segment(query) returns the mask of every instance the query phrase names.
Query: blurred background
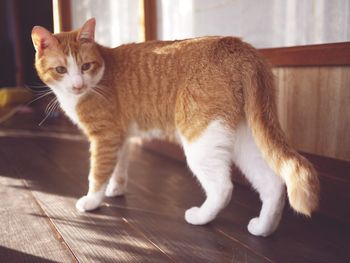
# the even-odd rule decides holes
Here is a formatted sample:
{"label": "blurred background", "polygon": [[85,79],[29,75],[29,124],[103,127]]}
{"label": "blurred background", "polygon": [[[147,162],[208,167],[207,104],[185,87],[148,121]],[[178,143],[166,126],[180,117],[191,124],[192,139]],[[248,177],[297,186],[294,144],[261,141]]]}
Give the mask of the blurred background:
{"label": "blurred background", "polygon": [[[295,147],[303,151],[350,161],[350,104],[349,81],[350,2],[346,0],[284,0],[261,0],[132,0],[0,0],[0,48],[1,52],[0,67],[0,128],[13,127],[19,128],[40,125],[39,130],[60,129],[60,123],[69,124],[59,110],[48,103],[53,99],[50,94],[46,94],[48,90],[39,80],[33,67],[34,51],[30,36],[33,25],[41,25],[54,32],[66,31],[78,28],[88,19],[94,16],[97,20],[96,41],[111,48],[124,43],[154,40],[169,40],[211,35],[220,35],[237,36],[254,45],[272,64],[278,87],[278,106],[280,121],[285,131]],[[28,117],[27,121],[16,122],[11,117],[15,114]],[[27,106],[29,100],[35,101]]]}

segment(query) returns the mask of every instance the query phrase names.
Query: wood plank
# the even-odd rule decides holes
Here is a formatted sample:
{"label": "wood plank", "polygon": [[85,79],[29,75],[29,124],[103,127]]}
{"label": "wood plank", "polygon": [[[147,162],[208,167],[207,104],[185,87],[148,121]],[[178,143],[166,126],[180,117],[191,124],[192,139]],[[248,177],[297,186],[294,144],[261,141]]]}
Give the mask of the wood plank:
{"label": "wood plank", "polygon": [[263,56],[267,58],[274,67],[297,66],[329,66],[350,65],[350,42],[345,42],[341,43],[335,43],[325,44],[311,45],[288,47],[259,49],[259,51]]}
{"label": "wood plank", "polygon": [[[112,218],[107,215],[90,213],[80,213],[76,211],[75,206],[76,199],[84,193],[84,189],[80,187],[78,181],[82,179],[73,174],[68,175],[64,167],[58,167],[46,157],[47,153],[42,151],[32,140],[24,139],[1,139],[1,154],[8,156],[8,165],[16,168],[18,172],[18,176],[23,178],[28,184],[39,203],[51,220],[77,259],[82,262],[109,262],[113,261],[128,262],[169,262],[169,257],[161,251],[142,235],[121,218]],[[75,156],[69,156],[76,162]],[[38,218],[42,217],[38,214]]]}
{"label": "wood plank", "polygon": [[[149,192],[138,182],[134,182],[131,175],[129,182],[130,186],[128,192],[127,198],[111,198],[107,199],[105,204],[97,213],[106,215],[117,220],[122,217],[135,229],[144,235],[149,240],[177,262],[188,262],[188,258],[191,258],[191,262],[231,262],[233,258],[247,259],[251,262],[262,262],[266,260],[243,246],[239,242],[230,240],[217,233],[205,228],[197,228],[189,225],[184,221],[183,216],[184,210],[175,206],[168,207],[167,203],[175,199],[170,196],[160,201],[158,197]],[[39,142],[46,150],[54,148],[59,152],[59,161],[62,166],[72,168],[71,173],[76,174],[84,168],[79,166],[71,155],[87,160],[88,156],[88,149],[84,147],[73,147],[67,155],[67,145],[63,143],[53,146],[52,142],[44,141]],[[143,166],[141,167],[136,166],[134,173],[143,174],[144,166],[147,166],[147,162],[142,162]],[[85,177],[81,183],[86,190],[87,181]],[[145,179],[155,172],[148,170],[148,174],[143,175]],[[61,155],[64,151],[65,155]],[[165,205],[161,204],[165,201]]]}
{"label": "wood plank", "polygon": [[0,216],[1,220],[0,229],[0,262],[76,262],[73,255],[65,244],[64,241],[54,228],[50,220],[41,209],[31,192],[27,187],[23,180],[9,168],[7,157],[2,154],[0,156]]}
{"label": "wood plank", "polygon": [[279,118],[283,129],[293,145],[298,150],[339,159],[350,161],[350,124],[350,67],[318,67],[300,68],[277,68],[273,70],[276,78],[278,89],[278,98],[277,103]]}
{"label": "wood plank", "polygon": [[153,40],[157,40],[157,1],[155,0],[143,0],[144,16],[145,41]]}
{"label": "wood plank", "polygon": [[[13,37],[12,41],[14,41],[14,49],[13,53],[15,58],[16,81],[16,85],[17,87],[21,87],[23,86],[25,81],[24,76],[25,72],[24,71],[24,65],[25,65],[23,53],[24,50],[22,45],[24,45],[23,41],[21,41],[21,36],[23,33],[23,28],[21,28],[20,23],[19,5],[18,1],[12,1],[7,3],[8,4],[13,6],[10,9],[12,13],[9,17],[12,21],[9,23],[13,27],[9,30],[12,31]],[[10,8],[7,8],[7,13],[9,9]]]}
{"label": "wood plank", "polygon": [[55,0],[54,3],[54,7],[58,9],[53,11],[57,13],[55,15],[57,16],[59,24],[58,26],[59,30],[59,32],[54,32],[56,33],[70,31],[72,30],[72,19],[71,4],[71,0]]}

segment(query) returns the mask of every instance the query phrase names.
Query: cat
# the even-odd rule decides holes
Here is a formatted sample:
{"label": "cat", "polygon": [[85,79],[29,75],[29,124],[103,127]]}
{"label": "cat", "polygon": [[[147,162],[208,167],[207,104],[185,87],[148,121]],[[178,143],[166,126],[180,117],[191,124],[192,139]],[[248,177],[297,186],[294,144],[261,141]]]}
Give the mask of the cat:
{"label": "cat", "polygon": [[259,194],[263,205],[259,215],[249,221],[248,230],[252,235],[267,236],[273,233],[279,225],[285,201],[285,187],[292,209],[308,217],[317,209],[319,198],[319,182],[317,174],[312,165],[288,144],[278,121],[275,102],[275,89],[272,73],[268,64],[252,46],[234,37],[206,37],[175,41],[155,41],[128,44],[113,48],[104,47],[94,41],[96,20],[91,18],[79,30],[53,34],[43,27],[35,26],[32,31],[32,39],[36,51],[35,66],[39,76],[54,92],[64,112],[86,135],[90,142],[89,192],[77,201],[76,208],[80,211],[89,211],[98,208],[105,196],[117,196],[125,193],[127,181],[127,141],[131,136],[153,134],[160,138],[167,138],[177,142],[183,147],[188,166],[201,184],[206,194],[206,199],[200,207],[192,207],[185,212],[185,219],[189,224],[202,225],[212,221],[230,200],[233,188],[230,176],[230,167],[233,161]]}

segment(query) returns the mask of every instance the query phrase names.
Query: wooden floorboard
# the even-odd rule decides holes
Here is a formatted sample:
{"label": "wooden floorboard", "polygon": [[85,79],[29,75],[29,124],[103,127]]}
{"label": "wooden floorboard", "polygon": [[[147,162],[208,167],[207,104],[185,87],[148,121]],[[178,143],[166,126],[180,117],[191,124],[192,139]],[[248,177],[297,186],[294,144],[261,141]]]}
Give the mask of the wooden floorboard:
{"label": "wooden floorboard", "polygon": [[12,169],[6,157],[2,154],[0,158],[0,217],[1,221],[0,228],[0,262],[76,262],[73,255],[53,226],[51,221],[45,214],[26,185],[24,180],[16,175],[16,172]]}
{"label": "wooden floorboard", "polygon": [[[44,151],[35,144],[35,140],[19,139],[10,139],[5,142],[0,139],[1,143],[1,152],[6,154],[11,158],[10,165],[15,166],[18,170],[20,175],[25,179],[42,208],[55,225],[58,231],[65,241],[79,262],[109,262],[113,261],[120,262],[169,262],[168,256],[161,251],[120,217],[111,219],[109,216],[98,213],[80,213],[75,210],[75,200],[84,193],[83,187],[67,173],[64,167],[61,168],[52,163]],[[28,149],[24,152],[19,150],[21,149]],[[77,156],[68,156],[71,158]]]}
{"label": "wooden floorboard", "polygon": [[[183,217],[186,209],[203,202],[204,196],[198,184],[183,163],[152,153],[136,146],[132,149],[128,192],[125,197],[115,198],[106,198],[101,208],[91,213],[80,213],[75,210],[75,201],[87,191],[88,157],[88,143],[81,140],[69,140],[49,138],[14,138],[0,137],[0,179],[2,196],[7,196],[0,203],[8,204],[15,202],[13,206],[9,205],[9,213],[0,213],[1,221],[14,221],[14,228],[25,229],[28,236],[43,236],[39,240],[51,240],[35,251],[35,242],[23,248],[17,237],[1,238],[0,256],[14,254],[31,262],[39,262],[43,259],[66,262],[77,260],[81,262],[346,262],[350,257],[348,247],[350,243],[350,234],[349,223],[321,215],[317,216],[310,220],[294,214],[287,205],[280,227],[274,235],[268,238],[253,237],[245,228],[251,218],[258,215],[260,204],[257,194],[244,186],[236,186],[231,203],[213,222],[205,226],[193,226],[186,223]],[[344,207],[344,217],[349,212],[348,202]],[[12,212],[17,216],[16,221],[11,218]],[[8,227],[0,226],[3,231]],[[44,226],[39,229],[36,224]]]}
{"label": "wooden floorboard", "polygon": [[[264,262],[263,258],[252,251],[246,248],[239,242],[233,241],[210,229],[191,226],[185,223],[183,216],[184,208],[172,205],[176,198],[170,195],[164,198],[164,194],[157,195],[148,185],[133,178],[135,173],[144,179],[153,182],[158,182],[158,189],[168,191],[162,185],[168,179],[155,169],[150,170],[147,160],[141,161],[142,167],[138,166],[137,160],[141,153],[137,146],[131,154],[132,160],[130,172],[128,194],[126,198],[107,198],[105,205],[99,211],[100,214],[107,214],[113,218],[122,218],[154,244],[167,254],[176,262],[187,262],[190,257],[192,262],[230,262],[234,258],[246,259],[250,262]],[[87,166],[88,152],[86,146],[82,145],[82,147],[76,147],[70,152],[74,154],[75,158],[67,154],[63,155],[58,159],[61,166],[72,168],[73,173],[78,173],[83,170],[86,174],[88,173]],[[63,143],[55,146],[58,152],[64,151],[67,152],[66,145]],[[52,147],[52,143],[46,141],[44,144],[41,140],[42,147],[47,150]],[[81,179],[82,187],[86,189],[87,180],[86,175]],[[82,160],[82,165],[78,165],[76,159]],[[172,186],[171,182],[168,180],[168,187]],[[160,180],[153,180],[162,177],[164,177]]]}

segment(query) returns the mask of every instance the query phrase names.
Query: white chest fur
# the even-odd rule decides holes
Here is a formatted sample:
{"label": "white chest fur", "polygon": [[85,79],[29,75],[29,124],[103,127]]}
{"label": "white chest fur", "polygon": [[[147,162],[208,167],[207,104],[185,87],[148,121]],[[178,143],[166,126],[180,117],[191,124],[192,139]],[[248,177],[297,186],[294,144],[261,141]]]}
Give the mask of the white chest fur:
{"label": "white chest fur", "polygon": [[76,109],[77,104],[79,100],[80,96],[69,95],[58,93],[56,93],[56,95],[61,107],[68,117],[76,124],[78,124],[79,120],[78,115]]}

